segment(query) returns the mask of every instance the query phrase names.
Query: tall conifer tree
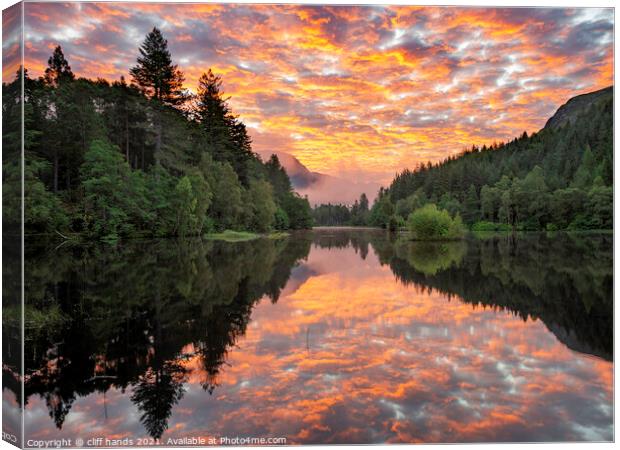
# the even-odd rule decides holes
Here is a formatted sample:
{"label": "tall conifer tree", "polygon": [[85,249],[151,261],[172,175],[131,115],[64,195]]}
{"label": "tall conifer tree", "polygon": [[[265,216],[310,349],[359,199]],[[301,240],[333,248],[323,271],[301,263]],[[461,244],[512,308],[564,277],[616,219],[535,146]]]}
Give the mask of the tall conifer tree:
{"label": "tall conifer tree", "polygon": [[[140,55],[137,59],[137,65],[129,70],[133,80],[148,97],[166,106],[178,106],[186,100],[182,86],[184,77],[178,66],[172,63],[171,55],[168,49],[168,43],[158,28],[154,27],[152,31],[148,34],[139,50]],[[162,140],[161,108],[156,108],[155,126],[156,130],[155,156],[156,164],[159,165]]]}
{"label": "tall conifer tree", "polygon": [[56,87],[61,83],[67,81],[71,81],[75,79],[75,77],[63,53],[61,46],[57,46],[52,55],[48,60],[48,68],[46,68],[44,77],[45,81],[48,85]]}
{"label": "tall conifer tree", "polygon": [[168,42],[163,36],[160,30],[154,27],[152,31],[148,34],[139,50],[140,55],[137,59],[137,65],[130,69],[130,73],[134,81],[147,96],[168,105],[175,106],[186,100],[182,85],[184,81],[184,77],[178,66],[172,63],[171,55],[168,49]]}

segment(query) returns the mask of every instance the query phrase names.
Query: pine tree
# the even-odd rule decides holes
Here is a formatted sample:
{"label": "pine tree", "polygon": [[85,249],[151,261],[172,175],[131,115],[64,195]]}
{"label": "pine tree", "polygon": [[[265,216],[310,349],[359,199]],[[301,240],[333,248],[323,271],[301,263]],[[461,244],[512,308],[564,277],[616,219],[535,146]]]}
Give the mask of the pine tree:
{"label": "pine tree", "polygon": [[[177,65],[172,64],[171,54],[168,49],[168,43],[158,28],[154,27],[152,31],[148,34],[139,50],[140,55],[137,59],[137,65],[130,69],[131,78],[147,96],[166,106],[177,106],[184,102],[187,98],[184,94],[182,86],[184,77]],[[155,127],[156,131],[155,154],[156,165],[160,164],[162,141],[162,122],[160,108],[155,108]]]}
{"label": "pine tree", "polygon": [[250,175],[250,162],[256,158],[251,148],[251,139],[248,134],[245,125],[232,114],[226,98],[224,96],[221,89],[222,81],[220,76],[216,75],[210,69],[199,78],[198,92],[193,110],[195,118],[201,125],[205,139],[207,149],[216,161],[227,162],[233,167],[243,186],[249,187]]}
{"label": "pine tree", "polygon": [[199,80],[198,89],[195,107],[195,114],[203,129],[208,149],[216,161],[226,161],[230,159],[227,154],[232,144],[229,129],[229,121],[230,109],[225,98],[222,96],[221,87],[222,81],[220,76],[216,75],[209,68],[208,72],[202,74]]}
{"label": "pine tree", "polygon": [[360,212],[364,213],[364,214],[368,212],[369,210],[369,202],[367,197],[365,193],[362,193],[360,197],[359,206],[360,204]]}
{"label": "pine tree", "polygon": [[252,140],[248,134],[245,124],[240,121],[235,117],[229,114],[228,118],[230,134],[234,152],[234,157],[232,163],[243,185],[247,187],[249,184],[249,165],[250,161],[255,160],[256,157],[251,148]]}
{"label": "pine tree", "polygon": [[265,163],[265,167],[267,170],[267,176],[274,189],[274,194],[276,198],[280,202],[284,199],[286,195],[291,193],[292,187],[290,180],[285,170],[282,166],[276,154],[272,154],[269,160]]}
{"label": "pine tree", "polygon": [[57,46],[52,55],[48,60],[48,67],[45,71],[44,81],[49,85],[56,87],[62,83],[68,81],[73,81],[75,77],[63,53],[61,46]]}
{"label": "pine tree", "polygon": [[159,101],[167,105],[175,106],[187,100],[182,87],[185,78],[177,65],[172,64],[171,54],[168,49],[168,42],[163,36],[160,30],[154,27],[152,31],[148,34],[139,50],[140,55],[137,59],[137,65],[130,69],[130,73],[134,81],[148,97]]}

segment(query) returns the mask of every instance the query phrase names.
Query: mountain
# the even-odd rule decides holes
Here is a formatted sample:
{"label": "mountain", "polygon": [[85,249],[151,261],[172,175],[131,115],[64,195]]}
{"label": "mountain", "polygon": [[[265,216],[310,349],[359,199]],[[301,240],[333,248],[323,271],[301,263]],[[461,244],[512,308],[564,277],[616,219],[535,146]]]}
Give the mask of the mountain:
{"label": "mountain", "polygon": [[613,85],[600,90],[576,96],[570,99],[563,105],[556,112],[546,123],[545,128],[557,129],[566,124],[567,122],[574,123],[577,117],[585,112],[594,104],[598,104],[609,99],[613,99]]}
{"label": "mountain", "polygon": [[272,151],[268,152],[263,152],[261,155],[265,161],[273,154],[276,154],[281,164],[285,169],[295,189],[305,189],[321,181],[328,176],[317,172],[312,172],[306,167],[296,158],[292,155],[285,152]]}
{"label": "mountain", "polygon": [[313,205],[324,203],[340,203],[350,205],[359,198],[362,193],[366,194],[370,202],[373,201],[380,187],[380,183],[364,182],[336,177],[321,173],[311,171],[292,155],[284,152],[276,151],[260,152],[262,158],[266,160],[273,154],[277,155],[280,162],[288,174],[294,189],[302,196],[308,196],[309,201]]}

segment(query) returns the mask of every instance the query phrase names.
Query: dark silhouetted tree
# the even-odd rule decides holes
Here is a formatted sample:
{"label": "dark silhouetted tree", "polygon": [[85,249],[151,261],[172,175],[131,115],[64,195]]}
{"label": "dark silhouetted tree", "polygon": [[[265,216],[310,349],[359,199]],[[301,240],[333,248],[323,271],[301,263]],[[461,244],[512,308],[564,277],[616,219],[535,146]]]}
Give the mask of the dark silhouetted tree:
{"label": "dark silhouetted tree", "polygon": [[55,87],[66,81],[71,81],[75,79],[75,77],[63,53],[61,46],[57,46],[52,55],[48,60],[48,69],[46,67],[44,79],[47,84]]}

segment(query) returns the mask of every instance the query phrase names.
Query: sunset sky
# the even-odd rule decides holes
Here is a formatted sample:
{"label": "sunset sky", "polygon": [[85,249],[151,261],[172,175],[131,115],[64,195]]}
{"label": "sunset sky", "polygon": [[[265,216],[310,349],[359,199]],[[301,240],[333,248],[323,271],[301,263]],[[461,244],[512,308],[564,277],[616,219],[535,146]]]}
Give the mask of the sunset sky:
{"label": "sunset sky", "polygon": [[194,89],[200,74],[210,68],[223,77],[225,92],[231,96],[231,106],[249,128],[256,151],[263,153],[274,150],[293,154],[309,169],[353,180],[389,183],[395,172],[428,160],[436,161],[473,145],[510,139],[520,133],[538,131],[552,113],[570,97],[610,85],[613,80],[613,9],[512,9],[432,7],[249,5],[104,3],[26,3],[25,64],[32,76],[40,76],[54,47],[59,43],[77,76],[116,80],[134,65],[140,43],[153,26],[159,27],[167,38],[174,62],[185,72],[187,88]]}

